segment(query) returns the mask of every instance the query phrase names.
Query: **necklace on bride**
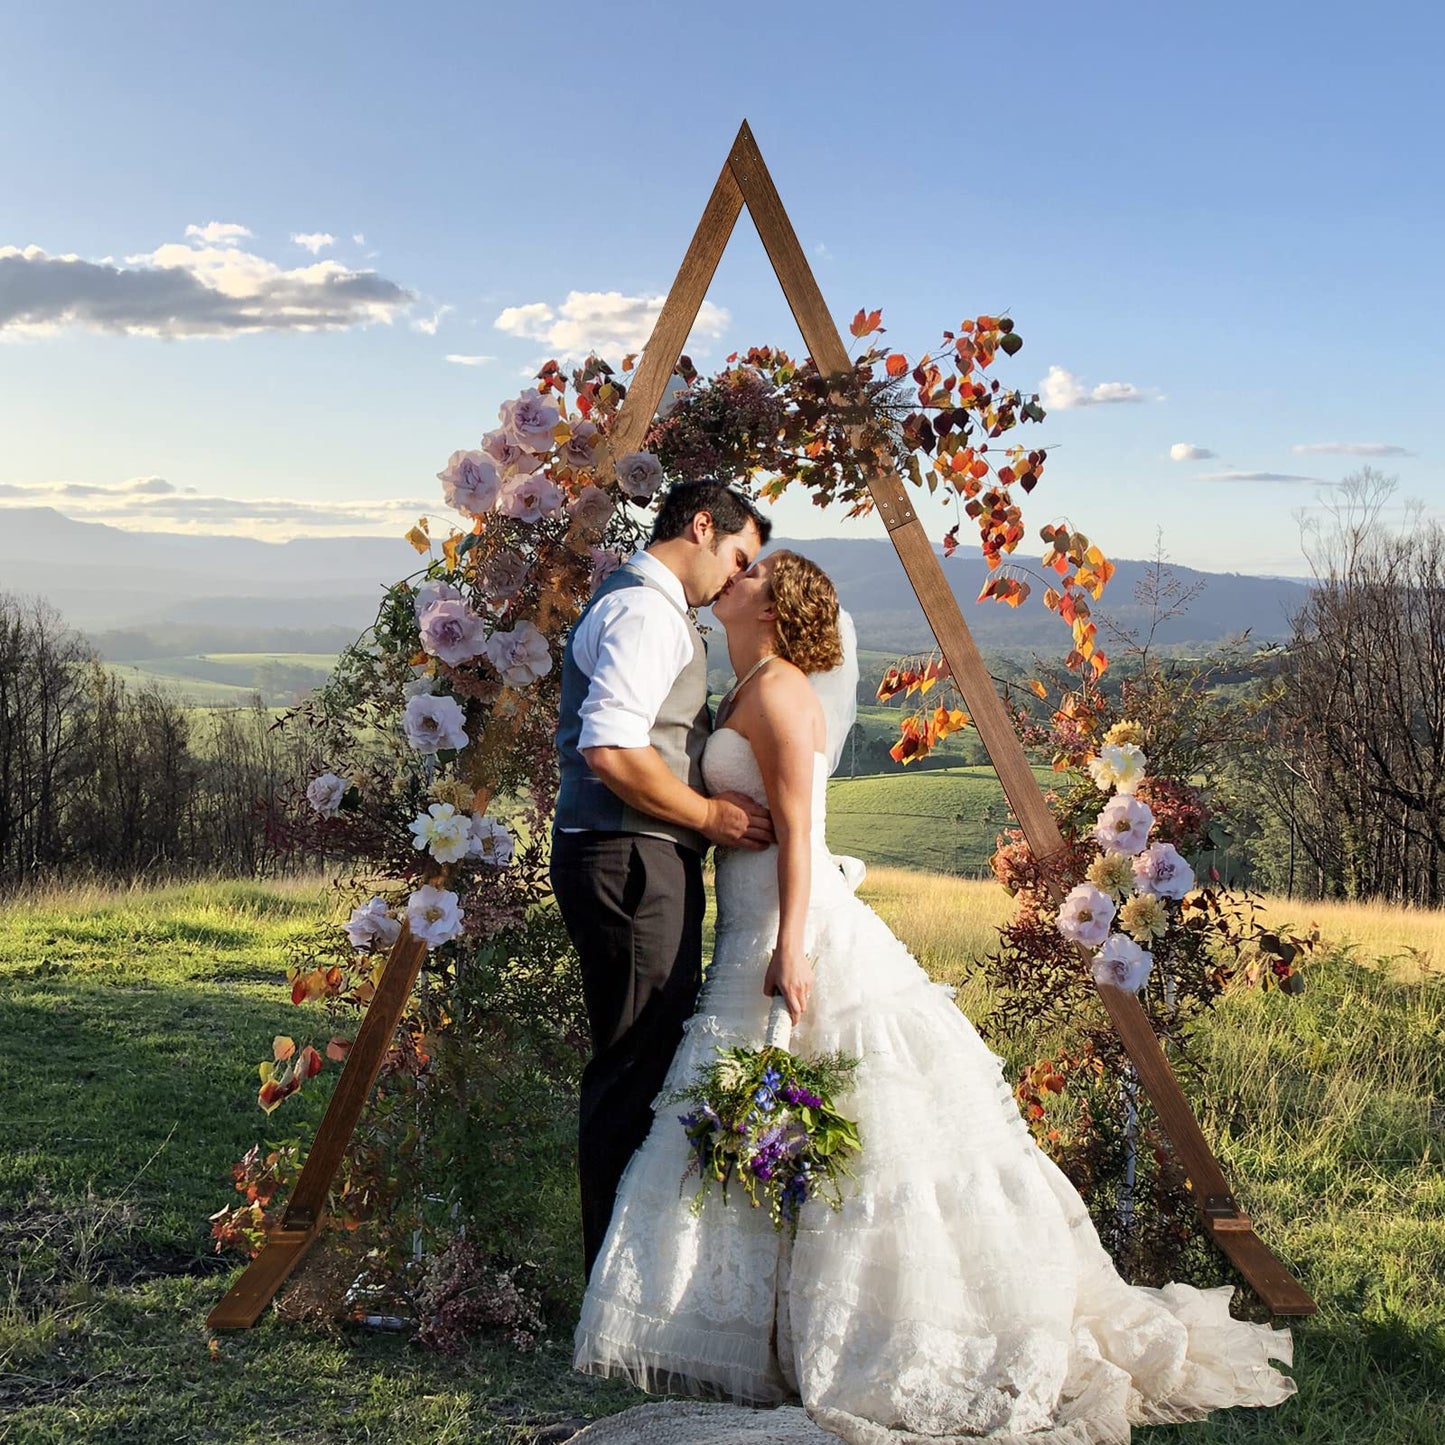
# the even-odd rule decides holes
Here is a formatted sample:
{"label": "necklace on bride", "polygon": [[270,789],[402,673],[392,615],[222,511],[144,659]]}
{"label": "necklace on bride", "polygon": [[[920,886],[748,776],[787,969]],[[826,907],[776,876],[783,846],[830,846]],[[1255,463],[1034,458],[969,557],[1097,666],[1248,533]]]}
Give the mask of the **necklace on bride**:
{"label": "necklace on bride", "polygon": [[726,714],[736,696],[741,690],[765,665],[776,657],[776,653],[769,652],[764,654],[740,679],[736,680],[720,700],[717,711],[718,719]]}

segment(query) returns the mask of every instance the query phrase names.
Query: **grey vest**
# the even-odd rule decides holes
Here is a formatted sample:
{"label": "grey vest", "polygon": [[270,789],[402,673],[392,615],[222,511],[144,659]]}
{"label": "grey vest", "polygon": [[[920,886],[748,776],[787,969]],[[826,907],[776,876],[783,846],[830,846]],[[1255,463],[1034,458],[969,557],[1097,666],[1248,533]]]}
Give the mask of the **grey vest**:
{"label": "grey vest", "polygon": [[[570,635],[562,660],[560,714],[557,738],[560,779],[555,821],[556,828],[630,833],[665,838],[696,852],[705,852],[709,845],[703,834],[643,813],[626,804],[593,773],[578,748],[581,729],[581,710],[591,683],[576,661]],[[693,656],[681,672],[663,702],[651,730],[649,740],[674,776],[695,790],[702,792],[701,756],[712,726],[707,700],[707,659],[702,639],[693,632]],[[587,610],[605,595],[629,587],[648,586],[676,606],[665,590],[630,565],[624,565],[601,583]]]}

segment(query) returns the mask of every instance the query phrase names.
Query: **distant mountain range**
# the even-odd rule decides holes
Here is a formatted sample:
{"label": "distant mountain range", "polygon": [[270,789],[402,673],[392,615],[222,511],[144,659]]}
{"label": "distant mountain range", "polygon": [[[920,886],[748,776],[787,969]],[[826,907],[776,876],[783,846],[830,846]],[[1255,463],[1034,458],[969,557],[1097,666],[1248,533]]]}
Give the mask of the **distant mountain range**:
{"label": "distant mountain range", "polygon": [[[403,540],[370,537],[303,539],[277,544],[244,538],[131,532],[103,524],[74,521],[49,508],[7,508],[0,512],[0,591],[43,596],[74,626],[93,635],[144,632],[153,640],[168,633],[187,638],[184,650],[318,651],[370,625],[385,585],[416,567],[416,556]],[[891,544],[884,539],[814,539],[791,544],[829,571],[855,620],[863,648],[894,653],[931,647],[931,634]],[[1308,588],[1300,581],[1172,568],[1180,586],[1199,589],[1185,614],[1162,623],[1155,640],[1167,644],[1202,644],[1247,631],[1259,640],[1284,638]],[[1018,609],[974,601],[987,573],[978,550],[961,548],[943,567],[979,645],[991,649],[1063,646],[1067,634],[1035,596]],[[1117,572],[1098,610],[1123,629],[1148,629],[1148,609],[1135,599],[1150,563],[1116,559]]]}

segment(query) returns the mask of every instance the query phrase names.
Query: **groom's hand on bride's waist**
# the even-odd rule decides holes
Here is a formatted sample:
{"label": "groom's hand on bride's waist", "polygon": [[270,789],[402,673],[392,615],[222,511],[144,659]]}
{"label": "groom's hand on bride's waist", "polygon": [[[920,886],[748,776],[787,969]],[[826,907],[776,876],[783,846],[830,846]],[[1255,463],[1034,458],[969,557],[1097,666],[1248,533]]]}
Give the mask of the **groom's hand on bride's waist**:
{"label": "groom's hand on bride's waist", "polygon": [[744,793],[724,792],[707,799],[709,815],[701,830],[714,845],[762,850],[775,842],[770,812]]}

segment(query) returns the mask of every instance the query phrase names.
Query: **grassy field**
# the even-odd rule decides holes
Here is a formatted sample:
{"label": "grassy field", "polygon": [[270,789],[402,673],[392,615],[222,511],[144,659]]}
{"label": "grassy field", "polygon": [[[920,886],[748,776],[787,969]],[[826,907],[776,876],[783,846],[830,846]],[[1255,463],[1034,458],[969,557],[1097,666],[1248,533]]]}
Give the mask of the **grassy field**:
{"label": "grassy field", "polygon": [[110,663],[111,669],[135,686],[154,684],[183,700],[198,706],[248,706],[258,692],[267,704],[283,705],[326,680],[336,664],[336,656],[322,653],[207,653],[190,656],[153,658]]}
{"label": "grassy field", "polygon": [[[306,1033],[281,984],[286,942],[328,914],[320,885],[218,884],[140,891],[59,893],[0,908],[0,1441],[520,1441],[536,1438],[536,1422],[599,1415],[634,1402],[632,1392],[571,1377],[565,1320],[533,1356],[483,1341],[458,1361],[419,1352],[391,1336],[359,1331],[330,1335],[270,1315],[253,1331],[212,1342],[203,1320],[234,1268],[209,1252],[205,1217],[229,1199],[228,1165],[254,1140],[311,1134],[330,1074],[266,1122],[254,1106],[255,1066],[275,1032]],[[1138,1432],[1144,1444],[1311,1441],[1381,1445],[1445,1440],[1445,1176],[1445,966],[1441,917],[1362,910],[1338,914],[1280,905],[1280,920],[1304,928],[1317,918],[1333,946],[1308,967],[1304,997],[1242,993],[1226,998],[1204,1037],[1212,1079],[1200,1118],[1263,1235],[1322,1301],[1321,1315],[1296,1325],[1299,1396],[1277,1412],[1235,1412],[1197,1426]],[[957,979],[1007,907],[996,887],[877,868],[863,888],[936,977]]]}

